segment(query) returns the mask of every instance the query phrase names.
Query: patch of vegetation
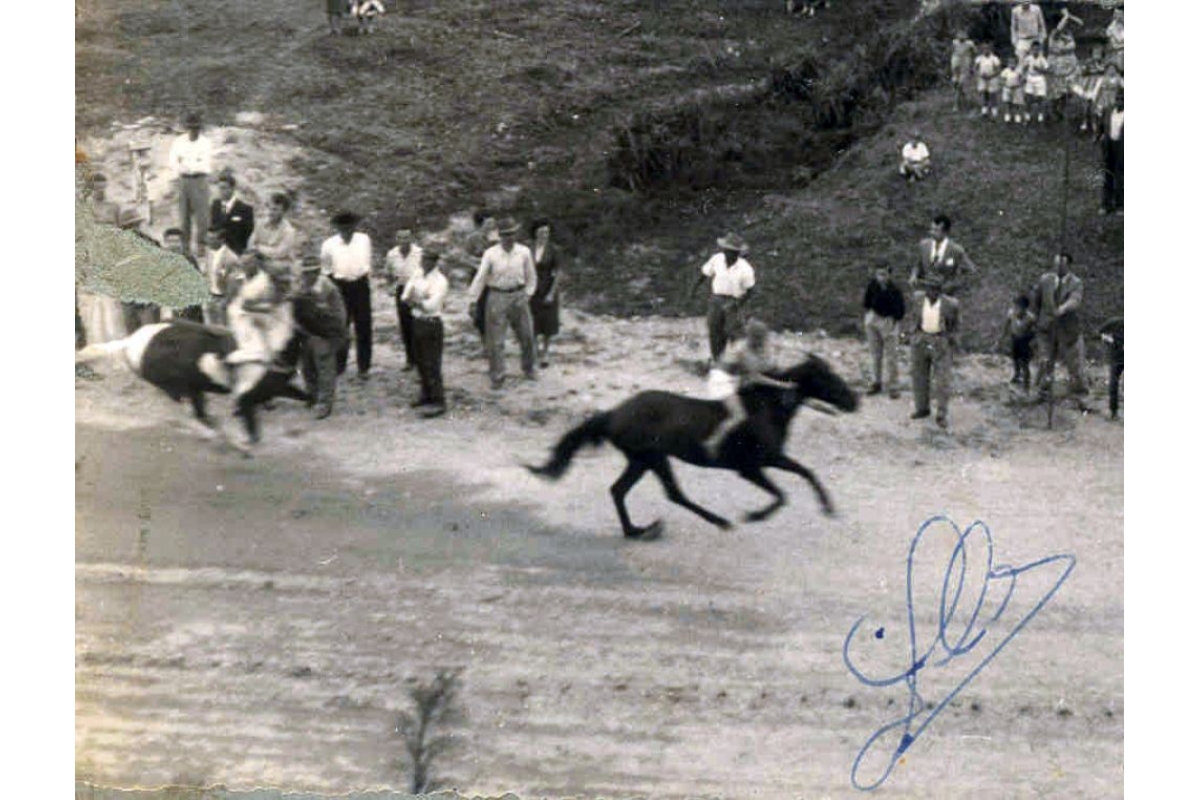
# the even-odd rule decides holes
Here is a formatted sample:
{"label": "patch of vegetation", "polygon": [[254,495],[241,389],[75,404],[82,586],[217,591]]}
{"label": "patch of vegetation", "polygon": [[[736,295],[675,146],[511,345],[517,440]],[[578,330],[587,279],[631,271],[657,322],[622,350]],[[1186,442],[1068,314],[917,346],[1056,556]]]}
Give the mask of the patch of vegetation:
{"label": "patch of vegetation", "polygon": [[452,736],[444,731],[462,720],[463,714],[457,703],[457,695],[461,688],[461,668],[439,671],[431,681],[418,683],[410,688],[408,692],[414,710],[401,712],[398,717],[396,731],[404,743],[405,757],[402,763],[408,768],[410,776],[410,791],[414,794],[422,794],[436,787],[433,772],[434,764],[455,744]]}

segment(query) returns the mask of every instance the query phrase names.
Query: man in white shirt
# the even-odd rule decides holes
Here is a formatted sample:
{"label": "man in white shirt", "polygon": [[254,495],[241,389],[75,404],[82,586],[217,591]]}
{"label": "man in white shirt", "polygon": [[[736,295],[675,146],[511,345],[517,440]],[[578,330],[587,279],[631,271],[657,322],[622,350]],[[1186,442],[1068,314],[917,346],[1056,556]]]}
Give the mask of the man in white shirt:
{"label": "man in white shirt", "polygon": [[[371,242],[368,234],[355,230],[361,218],[353,212],[343,211],[331,218],[337,233],[322,244],[320,254],[323,272],[331,278],[342,294],[349,324],[353,323],[355,335],[356,361],[359,379],[364,380],[368,377],[372,352],[372,327],[370,277],[372,254]],[[348,362],[349,346],[348,339],[338,351],[338,374],[344,373]]]}
{"label": "man in white shirt", "polygon": [[420,396],[411,405],[415,408],[425,408],[424,417],[440,416],[445,413],[445,401],[442,377],[442,360],[444,340],[442,313],[449,286],[446,278],[439,268],[439,260],[444,251],[444,245],[438,240],[428,240],[424,248],[416,248],[421,254],[420,264],[406,282],[401,293],[401,299],[412,315],[412,345],[421,384]]}
{"label": "man in white shirt", "polygon": [[690,288],[689,297],[694,294],[697,287],[706,280],[710,281],[711,294],[708,302],[707,323],[711,356],[714,363],[719,361],[729,341],[743,335],[745,326],[745,306],[755,285],[755,274],[753,268],[743,257],[749,248],[745,241],[735,232],[717,239],[717,243],[722,252],[715,254],[703,265],[695,282]]}
{"label": "man in white shirt", "polygon": [[1102,144],[1104,182],[1103,182],[1101,214],[1123,214],[1123,184],[1124,178],[1123,155],[1123,92],[1117,92],[1115,106],[1106,113],[1102,122],[1101,138]]}
{"label": "man in white shirt", "polygon": [[212,146],[210,140],[201,134],[202,126],[201,116],[196,112],[188,112],[183,123],[187,133],[179,136],[173,141],[169,153],[169,165],[177,180],[178,204],[180,227],[183,232],[185,249],[190,253],[192,246],[193,219],[198,242],[197,251],[202,256],[209,223],[210,201],[208,177],[212,170]]}
{"label": "man in white shirt", "polygon": [[231,295],[230,276],[239,269],[239,257],[226,245],[224,228],[213,227],[208,232],[208,250],[205,267],[211,299],[204,309],[204,322],[210,325],[225,326],[227,322],[227,306]]}
{"label": "man in white shirt", "polygon": [[932,274],[923,281],[924,290],[915,293],[915,313],[911,316],[912,354],[912,381],[915,410],[910,418],[919,419],[930,417],[930,384],[932,379],[937,410],[936,422],[939,427],[946,428],[948,424],[948,406],[951,389],[953,352],[956,348],[959,325],[959,305],[955,299],[942,293],[943,281],[940,275]]}
{"label": "man in white shirt", "polygon": [[493,391],[502,389],[505,377],[504,345],[507,332],[510,327],[514,329],[520,342],[522,369],[527,380],[536,380],[535,365],[535,344],[529,300],[537,290],[537,277],[532,252],[528,247],[514,241],[520,226],[513,218],[506,218],[499,223],[500,242],[485,251],[469,290],[470,301],[477,301],[486,286],[487,292],[485,315],[485,345],[489,360],[489,375]]}
{"label": "man in white shirt", "polygon": [[1044,46],[1047,38],[1047,28],[1042,9],[1030,0],[1021,0],[1020,4],[1012,8],[1010,26],[1010,37],[1015,53],[1020,61],[1030,50],[1034,42],[1038,42]]}
{"label": "man in white shirt", "polygon": [[919,132],[914,131],[910,140],[903,145],[901,155],[900,174],[910,182],[922,180],[928,175],[932,167],[929,149],[923,141]]}
{"label": "man in white shirt", "polygon": [[389,250],[385,258],[387,280],[395,284],[395,296],[400,334],[404,349],[406,362],[403,371],[410,371],[416,367],[413,348],[413,316],[411,308],[403,301],[402,296],[409,279],[421,270],[422,258],[422,248],[414,243],[411,229],[403,228],[396,231],[396,246]]}
{"label": "man in white shirt", "polygon": [[292,202],[290,196],[280,191],[270,194],[267,219],[255,224],[249,238],[248,248],[260,252],[269,259],[289,263],[297,261],[300,254],[300,238],[295,228],[286,217]]}

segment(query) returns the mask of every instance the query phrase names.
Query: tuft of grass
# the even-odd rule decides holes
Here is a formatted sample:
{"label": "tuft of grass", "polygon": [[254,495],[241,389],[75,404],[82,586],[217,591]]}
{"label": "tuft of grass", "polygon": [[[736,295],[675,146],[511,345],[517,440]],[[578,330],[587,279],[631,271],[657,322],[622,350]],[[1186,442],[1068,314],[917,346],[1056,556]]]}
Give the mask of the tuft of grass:
{"label": "tuft of grass", "polygon": [[454,744],[452,736],[442,731],[461,721],[463,714],[457,703],[457,696],[461,686],[461,668],[439,670],[431,681],[417,683],[407,691],[413,706],[412,711],[399,712],[395,730],[404,742],[405,757],[403,761],[410,771],[410,791],[414,794],[423,794],[434,787],[433,766]]}

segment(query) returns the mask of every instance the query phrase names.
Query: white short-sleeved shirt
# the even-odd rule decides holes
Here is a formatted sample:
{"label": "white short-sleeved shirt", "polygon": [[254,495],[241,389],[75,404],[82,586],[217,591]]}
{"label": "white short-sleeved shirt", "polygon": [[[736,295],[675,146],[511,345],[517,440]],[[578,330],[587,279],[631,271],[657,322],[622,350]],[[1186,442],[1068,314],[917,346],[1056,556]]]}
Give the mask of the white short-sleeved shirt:
{"label": "white short-sleeved shirt", "polygon": [[703,265],[701,271],[704,276],[711,278],[711,288],[712,294],[722,296],[741,297],[755,285],[755,277],[753,267],[742,258],[738,258],[732,266],[728,265],[724,252],[716,254]]}
{"label": "white short-sleeved shirt", "polygon": [[902,158],[909,163],[917,163],[926,161],[931,157],[927,146],[922,142],[907,142],[902,149]]}
{"label": "white short-sleeved shirt", "polygon": [[323,271],[335,279],[347,281],[360,279],[370,274],[372,253],[370,237],[365,233],[360,231],[353,234],[349,243],[345,242],[340,234],[326,239],[321,248],[321,258]]}

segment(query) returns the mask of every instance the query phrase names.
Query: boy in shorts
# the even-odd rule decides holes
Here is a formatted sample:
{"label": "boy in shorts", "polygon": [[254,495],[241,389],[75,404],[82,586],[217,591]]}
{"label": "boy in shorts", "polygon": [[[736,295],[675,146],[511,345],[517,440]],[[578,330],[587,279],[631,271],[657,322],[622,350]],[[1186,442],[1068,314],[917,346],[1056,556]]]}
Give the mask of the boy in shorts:
{"label": "boy in shorts", "polygon": [[1005,109],[1004,118],[1005,123],[1013,121],[1022,122],[1022,118],[1024,102],[1024,76],[1016,56],[1010,56],[1007,65],[1000,75],[1001,87],[1001,99]]}
{"label": "boy in shorts", "polygon": [[978,77],[977,88],[981,97],[981,104],[980,115],[998,117],[998,108],[997,101],[1001,87],[1000,83],[1001,61],[999,57],[995,55],[989,42],[983,42],[982,51],[975,59],[975,70]]}
{"label": "boy in shorts", "polygon": [[976,47],[973,41],[967,37],[966,31],[960,29],[956,33],[951,45],[950,72],[951,80],[955,93],[955,110],[960,110],[965,100],[967,87],[971,76],[972,66],[976,53]]}

